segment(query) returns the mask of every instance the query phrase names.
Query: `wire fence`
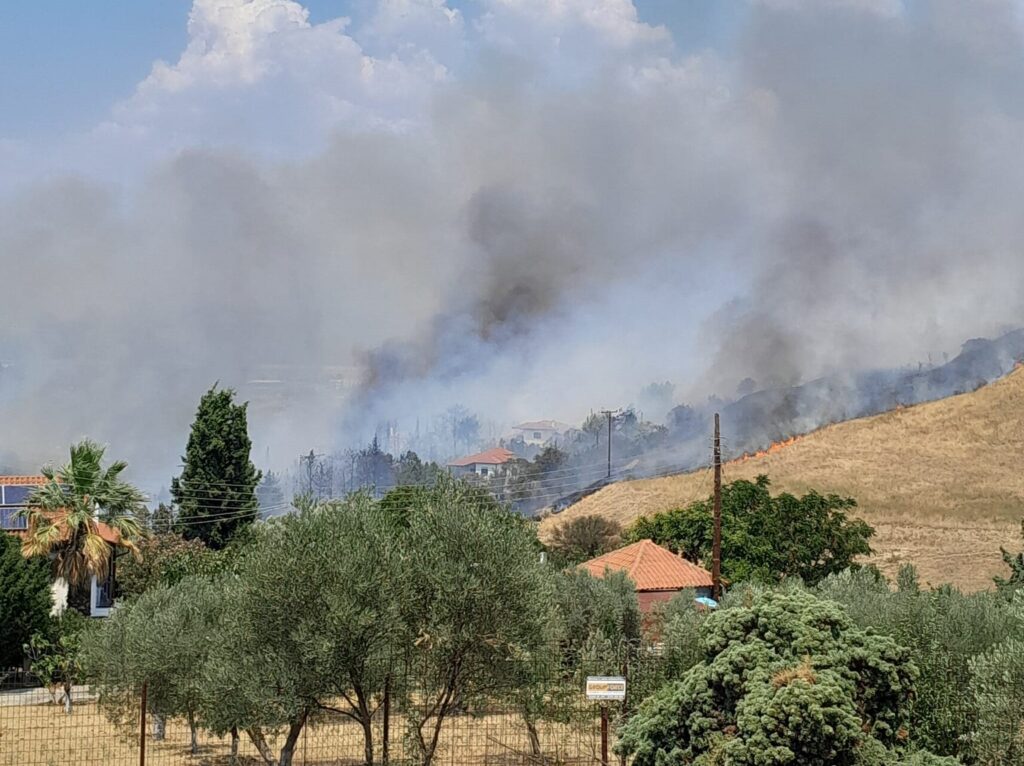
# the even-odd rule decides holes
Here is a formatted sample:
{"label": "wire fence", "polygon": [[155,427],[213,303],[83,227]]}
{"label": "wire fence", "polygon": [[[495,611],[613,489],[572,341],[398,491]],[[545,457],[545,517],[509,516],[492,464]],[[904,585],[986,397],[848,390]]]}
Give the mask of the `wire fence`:
{"label": "wire fence", "polygon": [[[627,701],[588,701],[585,691],[587,667],[537,666],[534,661],[514,660],[527,665],[498,675],[510,679],[466,690],[439,707],[437,679],[419,675],[411,665],[397,666],[390,693],[368,696],[368,720],[359,721],[355,694],[345,689],[336,697],[311,701],[289,748],[289,726],[283,725],[216,733],[183,715],[161,718],[142,688],[107,700],[102,691],[83,684],[70,688],[70,704],[63,689],[43,689],[27,674],[12,674],[0,683],[0,766],[48,766],[68,764],[79,766],[179,766],[312,766],[378,764],[437,766],[595,766],[627,763],[614,753],[616,726],[639,699],[631,691],[653,686],[662,660],[649,646],[642,654],[633,649],[630,657],[601,664],[625,675],[637,674]],[[607,716],[606,741],[602,741],[602,715]]]}
{"label": "wire fence", "polygon": [[[436,678],[428,679],[408,664],[394,667],[385,693],[368,694],[367,717],[361,722],[353,712],[357,707],[351,689],[310,703],[297,728],[270,725],[217,733],[189,715],[161,716],[141,687],[109,699],[100,690],[84,684],[70,688],[70,703],[63,689],[45,689],[29,674],[12,673],[0,678],[0,766],[357,766],[361,765],[430,766],[626,766],[628,761],[614,752],[617,727],[637,709],[637,704],[668,680],[668,660],[651,645],[633,648],[610,663],[606,654],[599,666],[567,666],[563,658],[538,668],[534,661],[518,660],[523,666],[495,676],[509,680],[472,688],[450,699],[450,705],[439,715]],[[966,766],[1019,766],[1024,763],[1024,678],[1006,676],[993,689],[918,695],[913,701],[915,723],[905,735],[905,747],[959,755]],[[610,668],[627,679],[627,698],[622,701],[599,702],[586,699],[586,676],[606,674]]]}

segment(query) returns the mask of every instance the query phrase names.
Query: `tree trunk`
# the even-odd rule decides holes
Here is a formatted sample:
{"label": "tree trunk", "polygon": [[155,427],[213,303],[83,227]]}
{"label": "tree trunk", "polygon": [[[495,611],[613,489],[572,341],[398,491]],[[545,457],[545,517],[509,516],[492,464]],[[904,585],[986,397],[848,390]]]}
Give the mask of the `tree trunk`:
{"label": "tree trunk", "polygon": [[153,718],[152,737],[154,741],[164,741],[166,734],[166,720],[164,716],[154,714]]}
{"label": "tree trunk", "polygon": [[538,763],[546,763],[541,746],[539,732],[537,728],[536,721],[530,716],[524,714],[524,718],[528,734],[530,744],[531,754]]}
{"label": "tree trunk", "polygon": [[364,742],[364,758],[366,766],[373,766],[374,760],[374,753],[372,723],[372,715],[370,711],[368,702],[361,686],[357,685],[354,689],[356,697],[357,707],[360,723],[363,730]]}
{"label": "tree trunk", "polygon": [[190,731],[190,751],[192,755],[198,754],[199,747],[198,744],[198,734],[194,714],[190,711],[188,714],[187,718]]}
{"label": "tree trunk", "polygon": [[230,766],[237,766],[238,762],[239,738],[239,733],[237,727],[232,727],[230,734],[231,734]]}
{"label": "tree trunk", "polygon": [[430,716],[421,720],[416,730],[417,741],[419,745],[422,759],[422,766],[431,766],[439,740],[442,724],[452,705],[453,688],[449,686],[445,691],[435,711],[435,721],[430,741],[426,741],[423,734],[423,728],[429,720]]}
{"label": "tree trunk", "polygon": [[386,766],[390,763],[389,752],[390,718],[390,689],[391,679],[389,675],[385,679],[382,706],[382,713],[383,717],[382,726],[382,766]]}
{"label": "tree trunk", "polygon": [[278,766],[278,765],[261,729],[258,727],[252,727],[246,730],[250,739],[264,761],[269,766]]}
{"label": "tree trunk", "polygon": [[298,739],[306,720],[306,713],[303,713],[300,718],[292,722],[289,728],[286,739],[281,751],[277,766],[292,766],[294,751]]}
{"label": "tree trunk", "polygon": [[371,719],[367,717],[362,719],[361,724],[363,729],[364,743],[364,758],[366,766],[373,766],[373,762],[374,753],[372,727],[371,724]]}
{"label": "tree trunk", "polygon": [[71,715],[73,711],[72,688],[72,683],[63,683],[64,705],[64,710],[66,715]]}

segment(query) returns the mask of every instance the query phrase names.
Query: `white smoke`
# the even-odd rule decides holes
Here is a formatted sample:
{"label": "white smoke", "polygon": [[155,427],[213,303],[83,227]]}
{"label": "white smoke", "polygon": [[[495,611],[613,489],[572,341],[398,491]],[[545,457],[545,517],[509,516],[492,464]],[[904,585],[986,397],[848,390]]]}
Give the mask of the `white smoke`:
{"label": "white smoke", "polygon": [[[257,460],[287,465],[298,451],[366,440],[379,418],[397,419],[404,428],[459,401],[497,422],[548,417],[574,421],[596,407],[626,403],[650,380],[672,380],[687,398],[730,391],[747,375],[765,384],[803,380],[830,371],[915,361],[1021,321],[1019,285],[1024,226],[1015,203],[1022,170],[1024,43],[1018,7],[1009,0],[932,2],[760,0],[747,4],[733,47],[680,51],[667,28],[648,24],[630,0],[480,0],[471,19],[441,0],[387,0],[364,19],[316,22],[293,0],[194,0],[187,47],[176,62],[155,64],[150,75],[94,129],[45,147],[0,139],[0,167],[8,177],[0,210],[0,247],[5,285],[0,316],[0,422],[19,471],[61,456],[68,440],[87,434],[108,443],[151,483],[172,475],[198,396],[216,379],[260,400],[252,415]],[[362,386],[339,393],[330,380],[341,376]]]}

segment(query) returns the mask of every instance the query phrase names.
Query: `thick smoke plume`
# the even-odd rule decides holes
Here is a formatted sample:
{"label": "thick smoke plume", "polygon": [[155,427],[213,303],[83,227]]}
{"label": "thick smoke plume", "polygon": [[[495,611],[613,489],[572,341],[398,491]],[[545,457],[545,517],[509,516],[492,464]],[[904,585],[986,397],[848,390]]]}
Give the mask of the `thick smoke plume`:
{"label": "thick smoke plume", "polygon": [[469,17],[436,0],[390,0],[362,19],[316,24],[291,0],[194,0],[188,48],[176,63],[162,64],[100,127],[51,147],[23,147],[4,161],[12,171],[0,209],[3,298],[0,302],[0,468],[25,471],[62,455],[67,441],[86,434],[109,443],[154,488],[174,470],[198,396],[217,379],[252,398],[257,462],[284,466],[301,450],[365,441],[382,418],[411,425],[459,401],[496,422],[553,417],[575,422],[593,408],[628,403],[650,381],[670,379],[686,401],[731,394],[747,376],[763,387],[795,384],[826,374],[936,359],[971,338],[1020,324],[1024,225],[1017,200],[1024,171],[1024,24],[1014,1],[751,0],[733,22],[732,35],[699,48],[678,46],[668,29],[648,25],[630,2],[482,0]]}

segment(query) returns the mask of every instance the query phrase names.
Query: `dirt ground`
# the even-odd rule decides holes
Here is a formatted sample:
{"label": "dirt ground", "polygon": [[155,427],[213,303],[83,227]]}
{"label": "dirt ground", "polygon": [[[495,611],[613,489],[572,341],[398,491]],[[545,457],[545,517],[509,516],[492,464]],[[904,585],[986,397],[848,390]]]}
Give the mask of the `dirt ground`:
{"label": "dirt ground", "polygon": [[[117,732],[91,701],[78,702],[71,717],[52,704],[0,706],[0,766],[136,766],[140,763],[137,733]],[[529,744],[522,719],[509,713],[477,716],[460,715],[446,719],[435,763],[439,766],[508,766],[537,763],[529,757]],[[296,748],[294,766],[353,766],[364,763],[362,732],[355,723],[338,715],[308,725]],[[170,722],[166,728],[166,739],[160,743],[147,738],[146,764],[153,766],[229,766],[230,740],[200,733],[198,755],[189,754],[189,729],[181,722]],[[596,717],[591,721],[573,726],[549,724],[541,725],[541,740],[550,764],[599,765],[599,725]],[[415,763],[409,743],[404,742],[405,722],[399,717],[392,722],[391,757],[392,764]],[[245,735],[240,741],[240,766],[262,766],[263,762]]]}
{"label": "dirt ground", "polygon": [[[768,453],[752,457],[733,456],[723,469],[724,481],[768,475],[775,491],[838,493],[858,500],[857,514],[876,527],[873,562],[891,576],[902,563],[914,563],[924,580],[933,584],[950,583],[967,590],[991,588],[993,576],[1006,573],[999,548],[1021,549],[1020,523],[1024,515],[1024,370],[1018,369],[1006,378],[971,393],[824,428]],[[600,491],[564,511],[541,522],[541,536],[546,537],[555,526],[573,518],[597,513],[627,525],[640,516],[680,507],[711,493],[710,470],[690,474],[617,483]],[[728,438],[728,423],[723,423],[723,434]]]}

